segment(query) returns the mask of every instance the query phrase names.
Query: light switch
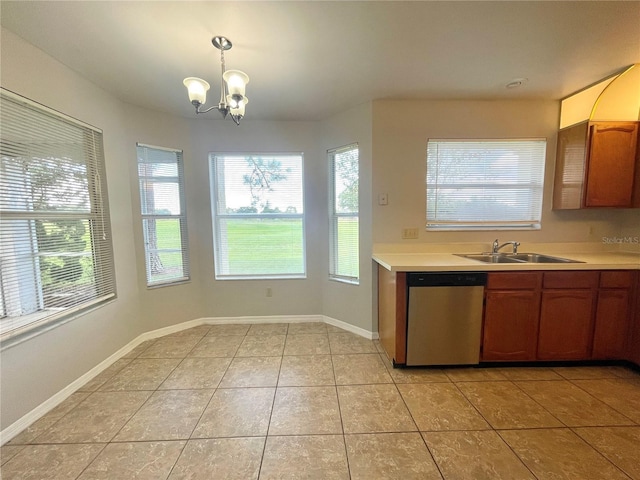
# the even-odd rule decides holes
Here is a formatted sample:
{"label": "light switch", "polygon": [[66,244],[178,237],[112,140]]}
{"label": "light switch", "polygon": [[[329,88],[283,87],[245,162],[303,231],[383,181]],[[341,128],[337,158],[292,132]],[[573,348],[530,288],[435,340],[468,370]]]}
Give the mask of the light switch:
{"label": "light switch", "polygon": [[378,195],[378,205],[387,205],[388,203],[388,197],[386,193],[382,193]]}

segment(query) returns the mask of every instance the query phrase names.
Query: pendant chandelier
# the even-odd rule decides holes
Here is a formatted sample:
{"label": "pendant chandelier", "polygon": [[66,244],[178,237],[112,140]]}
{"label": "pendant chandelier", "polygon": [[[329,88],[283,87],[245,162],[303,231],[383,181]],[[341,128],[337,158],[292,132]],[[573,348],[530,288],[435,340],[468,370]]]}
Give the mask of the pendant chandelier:
{"label": "pendant chandelier", "polygon": [[225,65],[224,52],[232,48],[232,44],[230,40],[223,36],[216,36],[212,38],[212,43],[221,53],[221,69],[222,73],[221,86],[221,91],[219,104],[204,110],[202,108],[206,101],[206,93],[210,87],[209,83],[199,78],[193,77],[184,78],[183,84],[187,87],[190,102],[194,105],[197,114],[206,113],[216,108],[225,119],[228,114],[237,126],[240,122],[240,120],[244,117],[246,104],[248,103],[248,99],[245,95],[246,84],[249,82],[249,78],[244,72],[237,70],[226,70]]}

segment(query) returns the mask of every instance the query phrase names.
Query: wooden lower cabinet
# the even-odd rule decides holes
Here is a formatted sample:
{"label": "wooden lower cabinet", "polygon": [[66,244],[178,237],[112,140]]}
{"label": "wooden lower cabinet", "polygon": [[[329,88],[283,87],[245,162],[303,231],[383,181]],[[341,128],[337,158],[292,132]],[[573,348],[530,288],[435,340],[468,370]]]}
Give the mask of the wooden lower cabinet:
{"label": "wooden lower cabinet", "polygon": [[632,271],[605,271],[601,273],[596,314],[592,358],[597,359],[621,359],[626,356],[627,346],[630,342],[630,322],[633,307],[632,303],[634,282],[636,274]]}
{"label": "wooden lower cabinet", "polygon": [[406,272],[391,272],[379,264],[378,269],[378,330],[380,343],[390,359],[397,364],[406,364],[406,327],[407,301]]}
{"label": "wooden lower cabinet", "polygon": [[628,320],[629,315],[630,295],[628,290],[620,289],[600,290],[598,297],[593,344],[593,351],[592,355],[593,359],[619,359],[623,358],[625,354],[629,323]]}
{"label": "wooden lower cabinet", "polygon": [[594,292],[590,289],[561,289],[544,291],[543,289],[541,303],[537,355],[537,360],[581,360],[590,359],[593,323]]}
{"label": "wooden lower cabinet", "polygon": [[625,358],[639,366],[640,366],[640,271],[635,273],[635,286],[632,304],[632,309],[633,311],[631,315],[629,341]]}
{"label": "wooden lower cabinet", "polygon": [[481,361],[531,361],[536,359],[536,354],[540,295],[541,273],[533,272],[502,273],[497,272],[488,274],[488,281],[485,297],[485,307],[481,357]]}
{"label": "wooden lower cabinet", "polygon": [[640,324],[633,329],[630,323],[633,305],[633,290],[637,275],[635,271],[547,271],[543,272],[489,272],[486,290],[481,358],[483,362],[615,360],[640,358]]}

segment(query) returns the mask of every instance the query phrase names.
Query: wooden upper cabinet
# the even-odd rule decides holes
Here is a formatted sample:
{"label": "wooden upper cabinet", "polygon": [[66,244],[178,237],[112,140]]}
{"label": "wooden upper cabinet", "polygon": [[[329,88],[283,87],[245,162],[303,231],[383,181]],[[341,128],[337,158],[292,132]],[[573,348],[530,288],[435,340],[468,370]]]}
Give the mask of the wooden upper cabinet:
{"label": "wooden upper cabinet", "polygon": [[553,197],[553,209],[579,209],[582,205],[583,191],[585,174],[587,146],[588,122],[584,122],[558,131],[555,175]]}
{"label": "wooden upper cabinet", "polygon": [[635,174],[638,137],[638,122],[606,122],[590,124],[590,141],[588,153],[589,159],[587,165],[585,207],[632,207]]}
{"label": "wooden upper cabinet", "polygon": [[638,144],[638,122],[584,122],[558,131],[558,136],[553,203],[553,209],[573,209],[599,207],[614,207],[623,208],[640,207],[640,162]]}

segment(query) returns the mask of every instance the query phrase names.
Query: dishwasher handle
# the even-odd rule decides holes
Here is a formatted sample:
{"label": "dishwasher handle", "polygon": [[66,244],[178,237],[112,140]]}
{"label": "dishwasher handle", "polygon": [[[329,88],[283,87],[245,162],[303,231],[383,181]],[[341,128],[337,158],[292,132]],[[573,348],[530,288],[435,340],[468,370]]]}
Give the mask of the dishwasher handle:
{"label": "dishwasher handle", "polygon": [[410,287],[427,287],[450,286],[485,286],[487,282],[487,272],[481,272],[412,272],[407,274],[407,285]]}

